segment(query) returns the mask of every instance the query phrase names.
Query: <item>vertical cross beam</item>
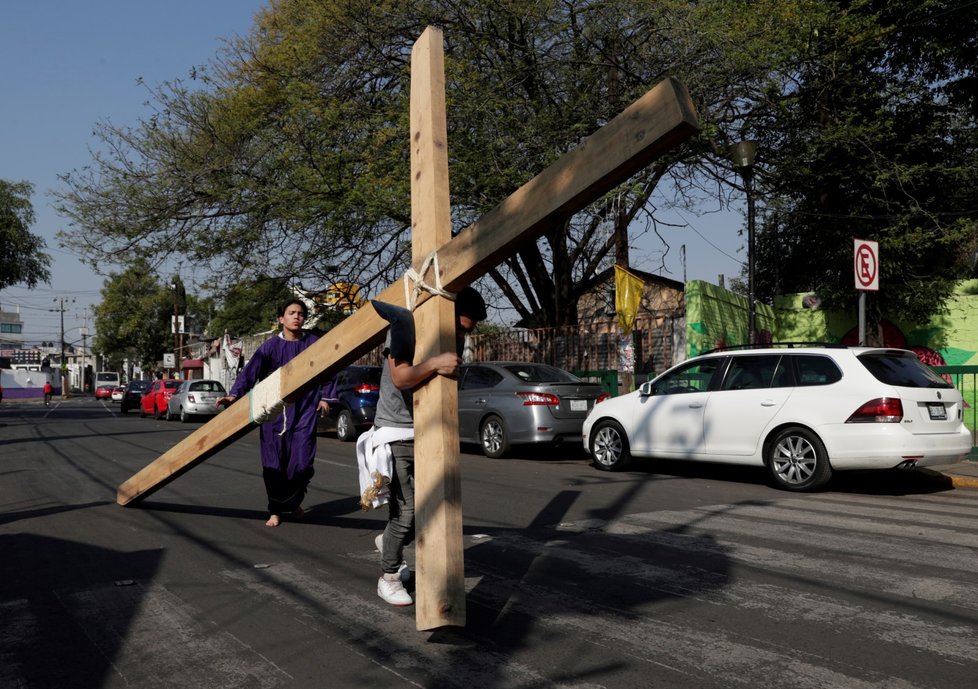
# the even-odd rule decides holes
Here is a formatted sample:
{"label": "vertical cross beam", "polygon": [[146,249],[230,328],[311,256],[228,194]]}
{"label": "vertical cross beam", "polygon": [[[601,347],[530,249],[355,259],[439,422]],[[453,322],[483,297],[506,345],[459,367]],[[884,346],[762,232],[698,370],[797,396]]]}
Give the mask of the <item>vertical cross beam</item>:
{"label": "vertical cross beam", "polygon": [[[464,566],[462,549],[461,479],[459,471],[458,406],[456,381],[437,375],[414,392],[417,586],[416,591],[416,626],[421,631],[449,625],[465,626]],[[426,258],[451,239],[443,38],[440,28],[428,27],[412,48],[411,69],[410,120],[412,225],[412,256],[414,268],[419,271]],[[421,304],[416,311],[416,361],[455,349],[455,323],[453,302],[438,296]],[[434,274],[421,276],[429,283],[435,283]]]}

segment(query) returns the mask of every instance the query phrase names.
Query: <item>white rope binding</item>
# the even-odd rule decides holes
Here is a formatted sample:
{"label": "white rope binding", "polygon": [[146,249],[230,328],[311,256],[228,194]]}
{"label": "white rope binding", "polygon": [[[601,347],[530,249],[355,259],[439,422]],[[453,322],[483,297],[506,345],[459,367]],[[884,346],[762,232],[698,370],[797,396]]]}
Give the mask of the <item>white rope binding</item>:
{"label": "white rope binding", "polygon": [[250,414],[252,422],[259,424],[272,420],[287,407],[285,401],[279,396],[281,391],[281,381],[280,368],[263,380],[248,393]]}
{"label": "white rope binding", "polygon": [[[424,259],[419,272],[410,267],[405,273],[403,277],[405,293],[405,303],[412,312],[417,304],[417,299],[423,289],[432,294],[441,296],[453,301],[455,300],[455,294],[443,289],[441,283],[437,252],[432,252]],[[432,265],[434,266],[435,285],[431,285],[424,281],[424,276]]]}

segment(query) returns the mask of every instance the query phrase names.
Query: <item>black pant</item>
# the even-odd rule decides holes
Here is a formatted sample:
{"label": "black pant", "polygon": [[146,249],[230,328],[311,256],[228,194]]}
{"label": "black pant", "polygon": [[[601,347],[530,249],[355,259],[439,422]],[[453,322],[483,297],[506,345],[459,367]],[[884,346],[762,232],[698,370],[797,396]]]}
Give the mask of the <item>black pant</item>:
{"label": "black pant", "polygon": [[290,480],[283,471],[263,468],[263,477],[268,498],[268,510],[271,515],[280,515],[293,512],[300,507],[313,474],[311,470]]}

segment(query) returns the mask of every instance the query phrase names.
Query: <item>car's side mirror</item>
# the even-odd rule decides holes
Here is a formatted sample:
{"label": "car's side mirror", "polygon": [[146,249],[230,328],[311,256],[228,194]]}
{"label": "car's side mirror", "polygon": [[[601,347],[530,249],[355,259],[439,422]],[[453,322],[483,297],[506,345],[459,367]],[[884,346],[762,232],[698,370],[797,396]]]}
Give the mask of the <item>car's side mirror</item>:
{"label": "car's side mirror", "polygon": [[650,396],[654,395],[654,389],[652,381],[647,381],[639,386],[639,391],[641,396]]}

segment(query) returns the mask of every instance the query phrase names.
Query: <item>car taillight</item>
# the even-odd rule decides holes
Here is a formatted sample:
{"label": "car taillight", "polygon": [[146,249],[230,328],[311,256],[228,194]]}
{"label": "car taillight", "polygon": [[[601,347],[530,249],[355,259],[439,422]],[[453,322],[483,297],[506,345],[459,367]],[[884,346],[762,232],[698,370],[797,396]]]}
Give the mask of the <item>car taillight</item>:
{"label": "car taillight", "polygon": [[902,403],[899,398],[887,398],[883,397],[872,400],[864,404],[859,408],[847,419],[846,423],[901,423],[903,415]]}
{"label": "car taillight", "polygon": [[601,393],[597,398],[595,402],[595,404],[601,403],[601,402],[605,401],[611,397],[609,393]]}
{"label": "car taillight", "polygon": [[194,403],[196,402],[194,395],[192,393],[188,393],[187,398],[189,402]]}
{"label": "car taillight", "polygon": [[515,394],[523,400],[523,406],[545,405],[546,406],[558,406],[561,400],[556,396],[548,393],[532,392],[516,392]]}
{"label": "car taillight", "polygon": [[353,388],[354,392],[358,394],[364,394],[379,391],[379,386],[368,384],[362,384]]}

